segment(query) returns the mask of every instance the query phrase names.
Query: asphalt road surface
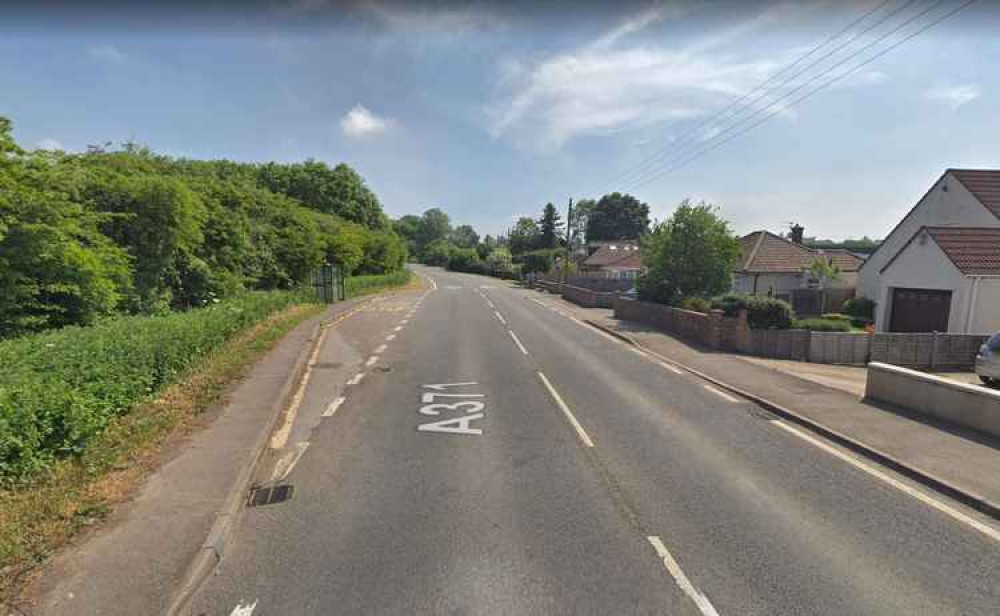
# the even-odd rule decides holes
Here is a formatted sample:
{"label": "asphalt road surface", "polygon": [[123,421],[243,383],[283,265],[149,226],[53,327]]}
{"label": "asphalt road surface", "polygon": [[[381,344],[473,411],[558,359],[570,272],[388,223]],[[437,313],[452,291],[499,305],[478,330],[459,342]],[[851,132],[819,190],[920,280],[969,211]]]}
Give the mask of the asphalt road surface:
{"label": "asphalt road surface", "polygon": [[378,298],[341,323],[326,340],[295,418],[289,418],[257,480],[294,486],[291,500],[247,509],[218,573],[208,580],[192,602],[192,614],[220,615],[449,613],[454,614],[997,614],[1000,610],[1000,532],[994,524],[869,462],[859,459],[689,375],[665,365],[570,317],[551,297],[488,278],[421,268],[436,288]]}

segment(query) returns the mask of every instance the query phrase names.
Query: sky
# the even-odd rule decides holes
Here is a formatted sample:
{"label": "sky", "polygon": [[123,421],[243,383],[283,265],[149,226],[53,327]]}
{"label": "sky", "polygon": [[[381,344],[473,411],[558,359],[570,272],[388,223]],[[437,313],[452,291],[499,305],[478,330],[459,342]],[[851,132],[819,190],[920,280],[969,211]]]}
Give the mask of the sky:
{"label": "sky", "polygon": [[[1000,36],[1000,11],[993,0],[911,0],[799,2],[704,1],[587,3],[573,2],[442,3],[285,0],[250,2],[47,2],[5,3],[0,38],[0,114],[14,121],[15,136],[23,146],[76,151],[97,143],[136,141],[167,155],[252,161],[313,159],[354,166],[376,192],[391,218],[440,206],[456,224],[472,224],[481,234],[503,232],[518,216],[538,216],[547,201],[564,210],[569,199],[593,198],[615,190],[637,195],[661,221],[684,199],[715,203],[739,234],[761,229],[783,232],[792,221],[805,226],[807,237],[883,237],[947,168],[1000,168]],[[903,39],[957,8],[957,13],[909,40]]]}

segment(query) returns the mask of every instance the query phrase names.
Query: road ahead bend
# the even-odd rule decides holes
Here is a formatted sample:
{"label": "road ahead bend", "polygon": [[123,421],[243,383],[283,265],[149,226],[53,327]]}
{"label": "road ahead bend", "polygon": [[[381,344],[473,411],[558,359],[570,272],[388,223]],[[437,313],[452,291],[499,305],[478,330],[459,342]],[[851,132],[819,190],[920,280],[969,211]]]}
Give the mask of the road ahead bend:
{"label": "road ahead bend", "polygon": [[661,364],[575,320],[545,296],[487,278],[421,268],[437,288],[382,298],[342,323],[322,351],[339,370],[315,371],[291,439],[305,444],[291,466],[262,474],[295,486],[292,500],[247,510],[220,570],[195,597],[192,614],[487,613],[522,614],[996,614],[1000,601],[1000,542],[792,433],[781,421],[686,374]]}

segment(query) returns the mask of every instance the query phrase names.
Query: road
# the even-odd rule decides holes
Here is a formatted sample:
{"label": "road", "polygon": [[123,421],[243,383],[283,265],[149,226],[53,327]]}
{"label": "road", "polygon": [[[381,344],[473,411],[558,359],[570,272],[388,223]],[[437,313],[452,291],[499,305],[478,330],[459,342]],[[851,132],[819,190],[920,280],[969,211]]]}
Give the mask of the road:
{"label": "road", "polygon": [[192,601],[192,614],[502,613],[507,614],[996,614],[1000,603],[1000,535],[995,525],[896,476],[799,431],[750,404],[710,388],[694,376],[671,368],[570,317],[550,297],[487,278],[420,268],[437,288],[382,297],[339,325],[327,339],[300,407],[258,477],[295,486],[291,500],[247,509],[225,560]]}

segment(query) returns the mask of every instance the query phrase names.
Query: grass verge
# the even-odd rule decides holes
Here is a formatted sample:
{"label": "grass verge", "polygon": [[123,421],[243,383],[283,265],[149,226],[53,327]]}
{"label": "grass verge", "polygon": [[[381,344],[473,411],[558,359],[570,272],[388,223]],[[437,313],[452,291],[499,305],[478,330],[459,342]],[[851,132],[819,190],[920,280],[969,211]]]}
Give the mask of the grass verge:
{"label": "grass verge", "polygon": [[408,290],[412,288],[419,288],[423,281],[409,270],[403,270],[392,274],[348,277],[345,281],[345,290],[348,298],[357,297],[377,293],[392,288],[402,288],[399,290]]}
{"label": "grass verge", "polygon": [[209,355],[152,400],[141,404],[128,413],[114,419],[87,446],[80,456],[61,460],[27,484],[0,490],[0,605],[12,601],[22,582],[51,554],[83,530],[99,522],[115,504],[122,502],[156,465],[160,453],[169,441],[198,427],[200,415],[218,401],[231,383],[245,374],[256,361],[299,323],[321,312],[325,307],[314,304],[297,304],[274,313],[240,333]]}

